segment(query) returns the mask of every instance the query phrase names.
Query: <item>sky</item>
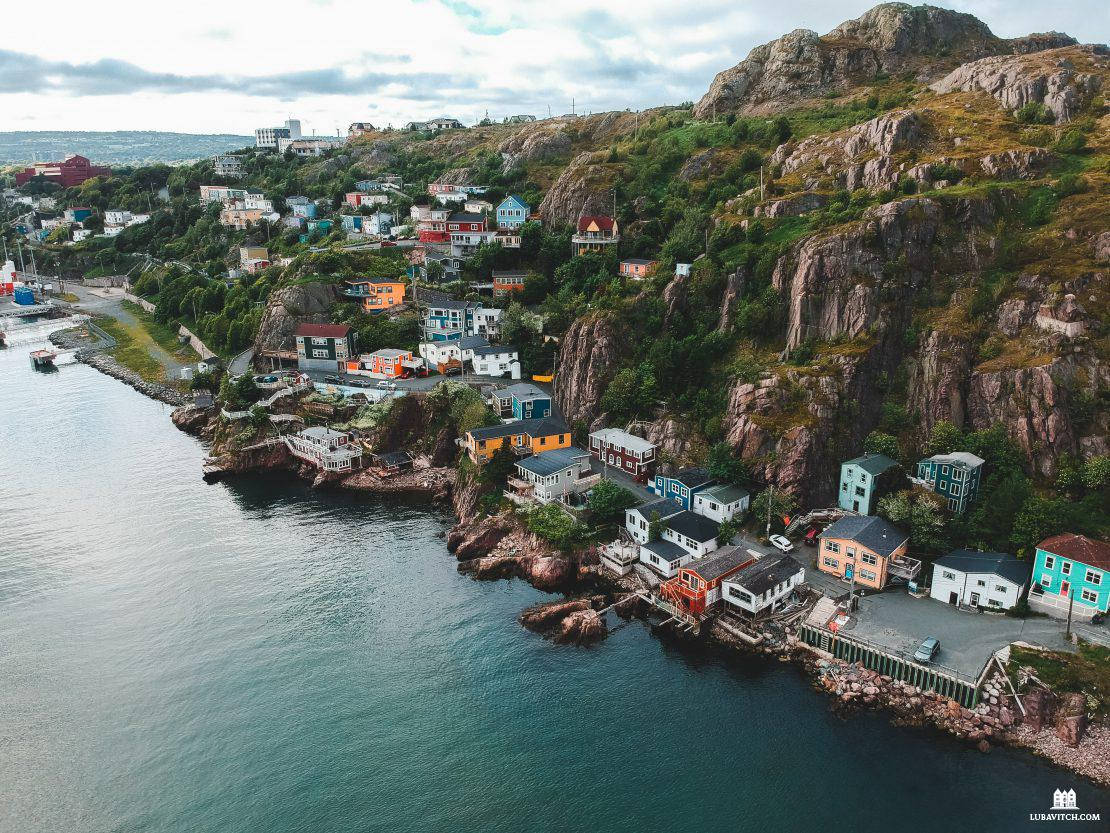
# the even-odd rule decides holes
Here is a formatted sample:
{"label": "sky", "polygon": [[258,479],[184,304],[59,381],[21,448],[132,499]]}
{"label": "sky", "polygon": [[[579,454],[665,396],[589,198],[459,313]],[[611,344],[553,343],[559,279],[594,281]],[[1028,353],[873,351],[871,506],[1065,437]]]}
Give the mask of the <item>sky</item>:
{"label": "sky", "polygon": [[[447,115],[471,125],[486,114],[498,120],[507,115],[576,112],[635,109],[699,99],[716,73],[739,62],[753,47],[799,27],[824,33],[875,4],[840,0],[698,0],[557,0],[502,2],[491,0],[196,0],[180,4],[159,0],[116,0],[105,4],[52,0],[47,11],[36,3],[8,3],[3,16],[6,36],[0,44],[0,130],[157,130],[250,135],[256,127],[279,125],[289,116],[301,119],[304,133],[334,134],[356,120],[381,126]],[[1104,0],[1073,0],[1060,4],[1014,0],[934,0],[937,5],[974,13],[1003,38],[1056,28],[1086,42],[1110,42],[1110,4]]]}

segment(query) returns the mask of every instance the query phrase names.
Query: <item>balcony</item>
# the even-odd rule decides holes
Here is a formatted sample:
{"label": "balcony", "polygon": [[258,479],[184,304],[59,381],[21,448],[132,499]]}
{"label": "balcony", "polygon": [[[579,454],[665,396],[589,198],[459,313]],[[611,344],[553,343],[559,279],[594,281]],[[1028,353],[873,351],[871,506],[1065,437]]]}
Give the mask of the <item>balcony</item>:
{"label": "balcony", "polygon": [[922,567],[922,562],[904,555],[900,556],[897,555],[892,557],[888,565],[888,574],[910,581],[916,578],[921,571]]}

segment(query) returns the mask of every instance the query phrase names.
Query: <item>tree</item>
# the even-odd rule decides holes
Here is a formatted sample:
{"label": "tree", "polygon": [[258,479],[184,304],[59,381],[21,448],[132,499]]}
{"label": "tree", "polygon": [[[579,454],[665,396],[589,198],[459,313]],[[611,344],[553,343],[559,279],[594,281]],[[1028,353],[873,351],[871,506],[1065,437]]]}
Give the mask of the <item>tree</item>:
{"label": "tree", "polygon": [[961,431],[951,422],[942,420],[935,423],[925,444],[924,452],[927,457],[939,453],[946,453],[957,450],[962,444],[963,436]]}
{"label": "tree", "polygon": [[481,481],[488,485],[499,487],[505,484],[509,476],[515,470],[516,458],[508,443],[503,443],[495,452],[491,458],[482,466],[480,476]]}
{"label": "tree", "polygon": [[649,542],[654,541],[659,539],[665,526],[658,511],[652,510],[650,513],[647,533]]}
{"label": "tree", "polygon": [[630,418],[648,413],[655,405],[659,397],[656,380],[651,365],[645,361],[635,368],[625,368],[618,372],[609,385],[602,398],[601,407],[613,417],[619,419]]}
{"label": "tree", "polygon": [[609,480],[603,480],[591,489],[588,501],[588,507],[595,521],[599,524],[620,522],[623,518],[626,510],[639,504],[641,500],[638,496],[629,490]]}
{"label": "tree", "polygon": [[909,530],[910,545],[916,552],[939,553],[948,550],[948,531],[943,499],[934,493],[923,488],[914,488],[889,495],[879,500],[879,513],[893,524]]}
{"label": "tree", "polygon": [[583,525],[574,520],[555,503],[532,508],[527,514],[525,524],[530,531],[564,551],[570,549],[583,539],[587,531]]}
{"label": "tree", "polygon": [[775,489],[767,488],[757,494],[751,505],[751,516],[762,526],[766,523],[768,515],[768,507],[770,507],[772,530],[783,531],[786,526],[784,518],[793,516],[798,507],[797,500],[792,494],[781,489]]}
{"label": "tree", "polygon": [[717,539],[719,544],[723,546],[730,544],[732,540],[741,530],[741,525],[737,519],[723,521],[719,525]]}
{"label": "tree", "polygon": [[897,461],[901,455],[897,438],[889,434],[879,431],[872,431],[866,438],[864,442],[864,450],[871,453],[883,454]]}
{"label": "tree", "polygon": [[736,486],[749,482],[750,476],[746,463],[736,455],[732,447],[726,442],[722,441],[711,447],[707,460],[707,469],[711,476],[725,484]]}
{"label": "tree", "polygon": [[1026,501],[1014,520],[1010,541],[1020,555],[1031,554],[1039,542],[1053,535],[1069,531],[1071,526],[1072,505],[1068,500],[1061,498],[1048,498],[1032,495]]}

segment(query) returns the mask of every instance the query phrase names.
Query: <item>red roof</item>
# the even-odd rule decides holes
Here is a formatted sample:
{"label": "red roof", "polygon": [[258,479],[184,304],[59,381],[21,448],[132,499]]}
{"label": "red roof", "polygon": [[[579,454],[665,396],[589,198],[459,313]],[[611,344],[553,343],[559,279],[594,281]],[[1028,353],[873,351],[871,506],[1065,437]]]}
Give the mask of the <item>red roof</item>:
{"label": "red roof", "polygon": [[591,223],[596,224],[599,230],[611,232],[613,229],[614,222],[612,218],[604,215],[584,215],[579,218],[577,227],[579,232],[583,232],[587,230]]}
{"label": "red roof", "polygon": [[1038,545],[1039,549],[1091,566],[1098,567],[1110,571],[1110,544],[1101,541],[1097,541],[1078,534],[1061,534],[1044,540]]}
{"label": "red roof", "polygon": [[325,324],[312,324],[306,323],[299,325],[296,331],[296,336],[341,338],[346,337],[351,329],[348,325]]}

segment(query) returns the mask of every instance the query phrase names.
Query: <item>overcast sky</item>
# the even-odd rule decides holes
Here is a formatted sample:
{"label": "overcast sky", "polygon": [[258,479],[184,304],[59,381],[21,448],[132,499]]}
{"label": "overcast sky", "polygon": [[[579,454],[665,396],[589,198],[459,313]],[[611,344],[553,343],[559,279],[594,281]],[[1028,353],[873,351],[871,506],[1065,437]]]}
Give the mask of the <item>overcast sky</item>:
{"label": "overcast sky", "polygon": [[[156,130],[249,134],[258,126],[276,125],[290,115],[301,119],[306,133],[332,133],[356,120],[382,125],[449,115],[471,124],[483,115],[568,113],[573,98],[579,112],[645,107],[698,99],[717,71],[739,62],[752,47],[797,27],[826,32],[875,4],[842,0],[700,0],[686,3],[673,0],[514,0],[232,0],[183,2],[57,0],[6,4],[0,63],[0,130]],[[1014,0],[954,0],[936,4],[974,13],[1004,38],[1057,28],[1085,42],[1110,42],[1110,1],[1074,0],[1060,4]]]}

